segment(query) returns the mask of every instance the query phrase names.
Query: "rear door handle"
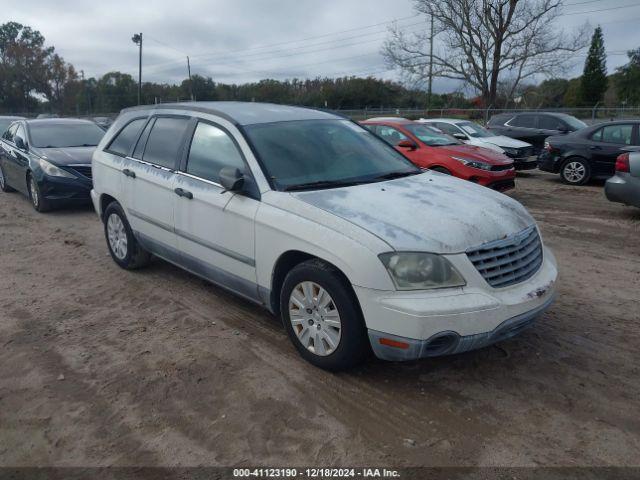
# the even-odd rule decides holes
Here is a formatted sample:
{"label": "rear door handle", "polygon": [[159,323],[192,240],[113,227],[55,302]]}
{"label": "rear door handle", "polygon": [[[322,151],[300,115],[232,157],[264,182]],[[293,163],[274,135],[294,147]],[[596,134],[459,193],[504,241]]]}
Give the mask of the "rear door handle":
{"label": "rear door handle", "polygon": [[125,169],[121,171],[125,176],[136,179],[136,173],[128,169]]}
{"label": "rear door handle", "polygon": [[594,150],[601,150],[601,147],[599,146],[593,145],[589,147],[591,148],[589,149]]}
{"label": "rear door handle", "polygon": [[190,192],[181,188],[177,188],[173,191],[179,196],[190,200],[193,199],[193,194]]}

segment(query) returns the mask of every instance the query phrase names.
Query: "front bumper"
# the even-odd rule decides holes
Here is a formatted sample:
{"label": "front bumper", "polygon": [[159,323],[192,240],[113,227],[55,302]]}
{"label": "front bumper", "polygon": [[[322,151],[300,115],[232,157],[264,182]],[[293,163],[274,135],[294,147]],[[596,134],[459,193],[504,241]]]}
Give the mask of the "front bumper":
{"label": "front bumper", "polygon": [[380,358],[387,360],[409,360],[428,356],[445,355],[479,348],[515,335],[524,329],[551,304],[555,295],[555,285],[557,277],[557,266],[554,255],[544,247],[544,260],[537,273],[526,281],[504,288],[491,288],[463,254],[446,256],[467,281],[467,285],[461,288],[421,291],[378,291],[361,287],[354,287],[364,315],[373,351]]}
{"label": "front bumper", "polygon": [[55,177],[42,174],[40,178],[36,178],[41,193],[46,200],[51,203],[84,203],[89,201],[90,197],[90,191],[92,187],[91,181],[81,178],[73,178]]}
{"label": "front bumper", "polygon": [[638,207],[640,207],[640,178],[634,177],[628,173],[618,172],[616,175],[608,179],[605,184],[605,192],[606,198],[610,201]]}

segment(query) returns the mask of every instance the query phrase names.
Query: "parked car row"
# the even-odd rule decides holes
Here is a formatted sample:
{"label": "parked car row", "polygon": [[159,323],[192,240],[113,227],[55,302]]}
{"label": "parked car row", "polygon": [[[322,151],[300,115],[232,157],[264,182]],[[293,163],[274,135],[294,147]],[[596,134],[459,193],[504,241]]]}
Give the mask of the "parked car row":
{"label": "parked car row", "polygon": [[[363,360],[370,352],[385,360],[405,360],[464,352],[512,337],[526,328],[554,301],[557,272],[555,257],[544,245],[536,222],[518,202],[480,184],[495,186],[514,177],[513,161],[498,152],[463,143],[422,123],[371,121],[362,126],[335,114],[312,109],[255,103],[225,102],[151,105],[123,110],[106,134],[92,122],[56,119],[15,121],[2,136],[1,179],[4,191],[17,188],[30,197],[36,209],[90,195],[104,229],[106,244],[114,262],[124,269],[142,268],[155,256],[175,264],[267,308],[280,318],[299,354],[315,365],[332,371],[347,368]],[[430,170],[429,157],[442,159],[438,167],[452,169],[449,176]],[[456,178],[453,171],[468,172],[468,182]],[[87,171],[89,150],[93,150],[92,169]]]}

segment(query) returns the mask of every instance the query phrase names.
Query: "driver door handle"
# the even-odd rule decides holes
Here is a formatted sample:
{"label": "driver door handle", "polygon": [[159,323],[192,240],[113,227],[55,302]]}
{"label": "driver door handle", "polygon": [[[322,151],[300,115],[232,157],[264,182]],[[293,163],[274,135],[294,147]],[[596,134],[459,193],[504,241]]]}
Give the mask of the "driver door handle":
{"label": "driver door handle", "polygon": [[594,150],[601,150],[601,147],[596,145],[593,145],[589,147],[591,148],[589,149]]}
{"label": "driver door handle", "polygon": [[135,179],[136,177],[136,173],[128,169],[125,169],[121,172],[126,176]]}
{"label": "driver door handle", "polygon": [[179,196],[190,200],[193,199],[193,194],[190,192],[181,188],[177,188],[173,191]]}

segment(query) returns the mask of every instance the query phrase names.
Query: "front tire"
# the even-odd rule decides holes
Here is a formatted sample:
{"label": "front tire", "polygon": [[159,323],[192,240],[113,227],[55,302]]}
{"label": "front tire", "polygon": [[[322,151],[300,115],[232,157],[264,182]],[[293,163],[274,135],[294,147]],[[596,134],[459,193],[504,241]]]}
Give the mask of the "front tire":
{"label": "front tire", "polygon": [[443,167],[439,166],[436,166],[429,169],[443,174],[449,175],[452,175],[452,173],[447,169]]}
{"label": "front tire", "polygon": [[134,236],[123,209],[118,202],[113,202],[106,207],[103,217],[104,219],[104,228],[108,249],[113,259],[121,268],[129,270],[137,269],[148,265],[150,258],[150,253],[141,247]]}
{"label": "front tire", "polygon": [[1,164],[0,166],[0,190],[7,193],[14,192],[15,190],[9,186],[6,182],[6,178],[4,174],[4,169],[3,171]]}
{"label": "front tire", "polygon": [[560,173],[563,182],[570,185],[583,185],[587,183],[591,176],[591,170],[587,161],[581,158],[574,157],[568,159],[562,166]]}
{"label": "front tire", "polygon": [[34,175],[29,174],[27,178],[27,182],[29,191],[29,198],[33,207],[36,211],[40,213],[44,213],[50,211],[52,207],[50,203],[46,200],[42,194],[37,182],[33,176]]}
{"label": "front tire", "polygon": [[337,371],[349,369],[360,363],[368,356],[370,348],[363,319],[359,306],[350,286],[335,268],[319,260],[309,260],[298,265],[291,270],[286,277],[280,294],[280,308],[282,319],[290,339],[302,357],[317,367],[331,371]]}

